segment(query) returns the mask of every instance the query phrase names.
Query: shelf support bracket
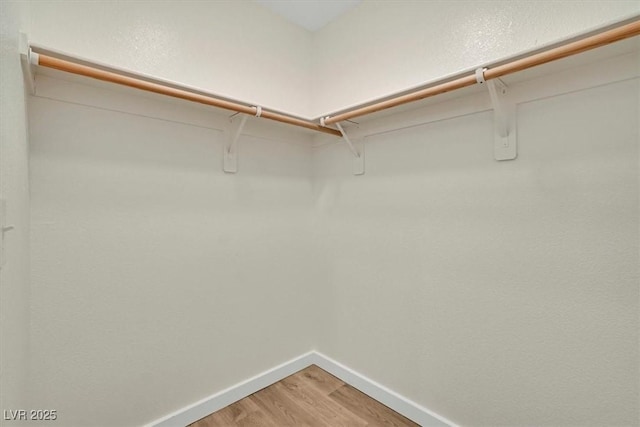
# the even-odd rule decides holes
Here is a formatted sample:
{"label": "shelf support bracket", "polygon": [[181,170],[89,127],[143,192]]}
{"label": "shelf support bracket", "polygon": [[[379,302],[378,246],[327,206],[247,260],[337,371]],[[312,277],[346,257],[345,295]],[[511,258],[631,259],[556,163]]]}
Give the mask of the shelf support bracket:
{"label": "shelf support bracket", "polygon": [[475,72],[477,82],[486,86],[488,90],[494,112],[494,158],[499,161],[508,160],[514,160],[517,156],[517,133],[515,104],[509,101],[507,96],[508,88],[500,79],[485,80],[484,75],[486,68],[478,68]]}
{"label": "shelf support bracket", "polygon": [[32,51],[29,44],[27,34],[20,32],[19,35],[19,51],[25,86],[29,94],[34,95],[35,93],[35,73],[34,66],[38,64],[38,54]]}
{"label": "shelf support bracket", "polygon": [[223,156],[224,160],[223,169],[226,173],[237,173],[237,160],[238,156],[237,147],[237,142],[242,132],[248,116],[242,113],[241,117],[234,119],[230,119],[230,124],[226,130],[224,150]]}
{"label": "shelf support bracket", "polygon": [[[353,175],[363,175],[365,171],[364,154],[364,145],[362,140],[357,140],[354,144],[348,136],[339,122],[337,122],[336,126],[340,132],[348,147],[354,156],[353,163]],[[322,118],[321,123],[324,127],[324,118]]]}

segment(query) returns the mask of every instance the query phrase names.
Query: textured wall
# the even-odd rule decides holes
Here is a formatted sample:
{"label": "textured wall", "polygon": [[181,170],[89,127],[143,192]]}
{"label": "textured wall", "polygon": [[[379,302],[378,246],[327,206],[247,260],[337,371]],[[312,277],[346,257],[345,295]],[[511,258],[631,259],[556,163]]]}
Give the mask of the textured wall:
{"label": "textured wall", "polygon": [[[26,15],[23,4],[3,1],[0,5],[0,197],[7,201],[7,225],[14,225],[15,229],[5,234],[4,250],[5,266],[0,269],[0,337],[0,410],[10,410],[25,409],[28,372],[29,318],[29,258],[28,254],[29,228],[28,152],[26,128],[24,87],[18,52],[18,32],[25,29]],[[1,425],[11,425],[2,418]]]}
{"label": "textured wall", "polygon": [[[134,95],[109,91],[102,95],[94,90],[92,100],[103,106],[96,108],[47,98],[53,93],[31,99],[32,273],[32,399],[34,407],[58,409],[60,426],[131,426],[144,424],[226,388],[303,353],[315,346],[310,332],[315,295],[313,258],[309,251],[309,214],[312,204],[310,185],[311,147],[282,139],[241,137],[239,174],[227,175],[222,172],[222,133],[212,128],[169,121],[181,115],[192,118],[204,115],[199,107],[180,102],[160,119],[148,118],[158,112],[150,100],[136,115],[112,111],[118,102],[131,108],[141,101]],[[64,96],[82,103],[82,87],[64,86]],[[38,92],[46,91],[47,79],[38,81]],[[206,114],[216,123],[209,109]]]}
{"label": "textured wall", "polygon": [[[353,177],[349,152],[340,144],[321,147],[314,153],[315,189],[317,207],[316,240],[326,255],[322,260],[327,275],[326,314],[319,350],[461,425],[486,426],[619,426],[638,425],[639,194],[638,135],[640,88],[638,78],[518,105],[518,160],[498,163],[492,159],[493,130],[491,113],[483,112],[369,137],[366,143],[366,175]],[[532,92],[550,82],[538,81]]]}
{"label": "textured wall", "polygon": [[640,2],[630,1],[506,1],[469,0],[465,1],[365,1],[313,35],[312,112],[316,117],[396,92],[529,50],[640,12]]}
{"label": "textured wall", "polygon": [[31,1],[33,29],[30,35],[33,42],[94,60],[190,85],[222,95],[302,115],[309,114],[310,97],[308,76],[310,72],[311,34],[256,3],[248,1],[79,1]]}
{"label": "textured wall", "polygon": [[[329,146],[311,154],[308,148],[276,138],[243,137],[239,175],[221,174],[221,134],[209,125],[176,123],[197,114],[187,105],[163,101],[127,115],[110,110],[139,104],[139,98],[117,90],[72,93],[56,82],[46,98],[35,98],[31,104],[32,132],[32,396],[34,406],[58,408],[61,425],[139,425],[202,398],[314,347],[319,338],[321,351],[461,424],[611,425],[637,422],[638,198],[638,80],[524,104],[519,109],[520,159],[499,165],[491,159],[491,117],[482,113],[371,138],[367,145],[367,175],[354,179],[345,147]],[[247,2],[153,3],[32,2],[35,42],[227,94],[303,113],[308,100],[303,74],[309,37]],[[435,78],[484,57],[446,58],[436,47],[462,41],[469,22],[450,33],[457,15],[433,17],[423,9],[434,4],[416,2],[391,11],[384,2],[373,16],[368,2],[337,23],[334,36],[347,35],[343,44],[322,42],[328,33],[319,34],[317,58],[330,69],[314,100],[341,108],[351,102],[431,78],[422,74],[428,61]],[[569,3],[512,3],[485,5],[508,11],[485,19],[505,19],[501,31],[517,27],[530,30],[507,34],[513,45],[491,44],[475,50],[491,59],[596,25],[634,9],[637,2],[587,3],[574,10]],[[435,42],[426,35],[410,36],[433,27],[444,29]],[[467,3],[442,8],[463,14],[478,9]],[[441,53],[418,56],[418,63],[403,54],[430,49]],[[150,118],[158,108],[164,111],[162,121]],[[231,31],[222,41],[216,38],[221,28]],[[377,31],[381,32],[364,41],[363,31]],[[357,25],[345,25],[362,9]],[[78,105],[89,99],[97,100],[93,107]],[[237,25],[255,20],[261,26]],[[25,165],[22,157],[10,165]],[[404,22],[398,31],[391,22]]]}
{"label": "textured wall", "polygon": [[454,73],[543,45],[640,12],[640,5],[635,1],[419,1],[365,1],[340,18],[314,33],[304,30],[256,3],[248,1],[140,1],[122,2],[107,0],[92,2],[45,1],[31,1],[33,28],[30,37],[34,42],[91,59],[180,82],[244,101],[252,102],[307,117],[315,117],[412,87]]}

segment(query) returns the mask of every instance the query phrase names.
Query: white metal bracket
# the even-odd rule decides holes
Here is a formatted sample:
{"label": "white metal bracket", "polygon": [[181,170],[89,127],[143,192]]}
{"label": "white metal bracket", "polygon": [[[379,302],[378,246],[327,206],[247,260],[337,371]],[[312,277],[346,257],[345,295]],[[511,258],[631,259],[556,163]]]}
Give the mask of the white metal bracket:
{"label": "white metal bracket", "polygon": [[225,132],[225,141],[223,157],[224,158],[223,171],[229,173],[237,173],[237,159],[238,157],[237,142],[247,120],[248,116],[242,113],[239,118],[230,119],[230,124]]}
{"label": "white metal bracket", "polygon": [[499,79],[494,79],[485,81],[484,76],[485,68],[478,68],[475,72],[477,83],[486,85],[489,93],[494,112],[494,158],[499,161],[508,160],[514,160],[517,156],[517,133],[515,103],[509,101],[507,94],[508,90],[507,86]]}
{"label": "white metal bracket", "polygon": [[340,132],[348,147],[354,156],[353,163],[353,171],[354,175],[363,175],[365,171],[364,154],[364,144],[362,139],[352,142],[342,127],[340,123],[336,123],[336,126]]}
{"label": "white metal bracket", "polygon": [[35,94],[35,71],[34,67],[38,62],[38,54],[32,51],[29,45],[27,34],[21,32],[19,35],[19,51],[25,86],[31,95]]}

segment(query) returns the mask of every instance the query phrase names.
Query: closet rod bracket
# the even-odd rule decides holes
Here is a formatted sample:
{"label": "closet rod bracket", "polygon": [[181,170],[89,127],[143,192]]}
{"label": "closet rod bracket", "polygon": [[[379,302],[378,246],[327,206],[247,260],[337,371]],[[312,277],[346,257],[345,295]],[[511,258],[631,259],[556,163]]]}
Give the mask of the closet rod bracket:
{"label": "closet rod bracket", "polygon": [[[361,139],[353,143],[339,122],[334,125],[336,125],[347,145],[349,149],[352,153],[354,157],[353,160],[353,171],[354,175],[363,175],[365,170],[364,161],[364,145]],[[322,125],[324,126],[324,122]]]}
{"label": "closet rod bracket", "polygon": [[237,173],[237,161],[238,157],[237,148],[237,142],[242,132],[248,117],[246,114],[237,114],[241,117],[235,117],[236,115],[232,116],[229,120],[230,124],[225,131],[225,141],[223,157],[224,160],[223,167],[224,172],[229,173]]}
{"label": "closet rod bracket", "polygon": [[18,41],[19,45],[19,51],[24,80],[26,88],[31,95],[35,95],[35,65],[38,65],[38,53],[33,52],[29,44],[27,33],[20,32]]}
{"label": "closet rod bracket", "polygon": [[494,114],[494,158],[499,161],[508,160],[512,160],[517,157],[516,118],[515,104],[509,100],[507,85],[498,78],[489,80],[485,80],[484,74],[487,68],[477,68],[475,74],[477,83],[486,86],[488,90]]}

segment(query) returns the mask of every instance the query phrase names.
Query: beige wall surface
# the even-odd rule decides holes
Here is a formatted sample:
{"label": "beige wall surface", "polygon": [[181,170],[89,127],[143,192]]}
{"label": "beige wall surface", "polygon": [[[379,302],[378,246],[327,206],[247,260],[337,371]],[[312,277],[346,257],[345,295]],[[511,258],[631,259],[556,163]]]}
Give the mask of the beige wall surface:
{"label": "beige wall surface", "polygon": [[317,218],[316,240],[323,250],[327,279],[325,318],[319,350],[461,425],[618,426],[638,424],[639,196],[638,138],[640,88],[638,78],[518,104],[518,159],[499,163],[492,159],[493,136],[491,112],[481,112],[365,138],[366,175],[354,178],[348,151],[340,144],[317,148],[314,157]]}
{"label": "beige wall surface", "polygon": [[[223,132],[210,128],[34,96],[30,103],[31,124],[32,250],[32,406],[58,409],[57,425],[133,426],[145,424],[310,350],[314,345],[311,330],[315,305],[314,266],[309,248],[309,213],[312,206],[310,187],[311,149],[308,144],[243,135],[240,140],[238,175],[222,173]],[[124,93],[120,97],[134,105],[136,98]],[[38,90],[46,90],[43,79]]]}
{"label": "beige wall surface", "polygon": [[640,1],[606,1],[572,0],[568,1],[514,0],[413,1],[409,0],[389,1],[364,0],[361,4],[313,34],[313,63],[311,81],[313,115],[317,117],[399,92],[440,79],[445,76],[477,68],[611,23],[630,16],[640,14]]}
{"label": "beige wall surface", "polygon": [[[514,44],[490,43],[474,50],[479,55],[440,61],[436,53],[405,62],[407,51],[461,42],[447,31],[431,40],[426,23],[403,14],[425,15],[435,2],[410,2],[390,13],[388,4],[367,2],[314,36],[322,46],[311,53],[311,36],[250,2],[155,2],[148,14],[148,2],[2,2],[2,93],[1,190],[16,229],[8,234],[7,266],[2,268],[2,410],[18,405],[59,410],[58,425],[141,425],[188,405],[314,348],[461,425],[626,425],[638,423],[638,124],[640,95],[637,76],[533,98],[518,105],[518,160],[498,163],[492,159],[492,114],[485,110],[408,128],[385,117],[389,130],[366,137],[366,175],[353,177],[350,155],[342,143],[311,148],[312,137],[251,119],[240,140],[239,173],[233,176],[221,172],[226,114],[103,85],[39,76],[37,96],[29,98],[30,145],[27,149],[23,95],[17,53],[17,29],[33,24],[32,41],[79,55],[299,113],[334,108],[451,72],[472,64],[561,38],[638,10],[637,2],[583,2],[579,14],[570,3],[490,2],[487,11],[503,10],[495,27],[474,5],[481,27],[462,27],[493,36],[502,27]],[[372,25],[380,15],[403,24],[403,31]],[[552,77],[535,83],[534,94],[559,85]],[[312,67],[326,78],[311,94]],[[463,12],[468,2],[443,5],[448,13]],[[576,77],[606,68],[576,68]],[[327,42],[351,30],[343,45]],[[369,30],[378,34],[369,41],[359,40]],[[427,70],[420,61],[443,65]],[[378,55],[378,47],[398,58]],[[398,123],[416,115],[408,110]]]}
{"label": "beige wall surface", "polygon": [[[0,269],[0,409],[15,410],[24,409],[27,401],[29,333],[29,221],[28,162],[28,144],[26,126],[24,85],[18,52],[18,32],[25,27],[26,14],[24,4],[13,2],[0,2],[0,198],[6,201],[5,226],[14,226],[13,230],[4,233],[3,257],[4,265]],[[2,425],[9,424],[0,418]]]}
{"label": "beige wall surface", "polygon": [[88,59],[170,80],[224,96],[303,116],[310,114],[310,81],[311,33],[293,24],[256,3],[249,1],[220,0],[212,1],[155,1],[151,0],[119,1],[110,0],[87,1],[30,0],[32,30],[29,35],[32,42]]}
{"label": "beige wall surface", "polygon": [[167,79],[240,100],[312,118],[426,83],[444,76],[514,55],[599,27],[640,12],[640,3],[632,0],[604,1],[483,0],[449,1],[365,1],[316,32],[310,33],[253,1],[123,1],[106,0],[87,2],[48,0],[30,0],[31,42],[92,60]]}

